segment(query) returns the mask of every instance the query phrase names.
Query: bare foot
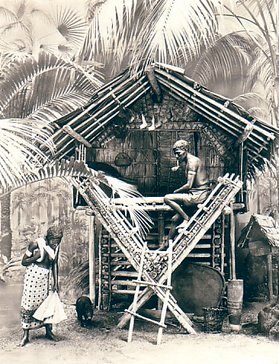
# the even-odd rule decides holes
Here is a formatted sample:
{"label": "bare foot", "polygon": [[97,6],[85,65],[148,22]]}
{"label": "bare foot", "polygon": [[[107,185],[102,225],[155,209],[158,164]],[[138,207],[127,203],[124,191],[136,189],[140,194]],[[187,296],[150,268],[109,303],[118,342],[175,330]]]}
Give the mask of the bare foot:
{"label": "bare foot", "polygon": [[185,219],[181,224],[176,227],[177,230],[179,231],[184,229],[187,225],[189,221],[188,219]]}
{"label": "bare foot", "polygon": [[28,343],[29,343],[29,338],[24,336],[21,341],[18,345],[19,347],[23,347],[24,346]]}

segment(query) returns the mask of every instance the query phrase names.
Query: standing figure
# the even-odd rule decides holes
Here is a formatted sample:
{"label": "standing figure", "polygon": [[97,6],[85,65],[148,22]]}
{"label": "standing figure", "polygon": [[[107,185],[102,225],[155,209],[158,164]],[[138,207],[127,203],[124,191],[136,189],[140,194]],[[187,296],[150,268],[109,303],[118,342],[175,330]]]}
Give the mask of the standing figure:
{"label": "standing figure", "polygon": [[45,239],[41,238],[34,241],[31,240],[32,234],[30,230],[26,232],[26,236],[29,241],[28,247],[22,259],[22,265],[26,267],[21,305],[21,312],[23,333],[23,337],[19,345],[22,346],[29,342],[29,330],[45,326],[46,332],[46,336],[48,339],[56,341],[56,336],[52,333],[52,324],[46,324],[42,321],[36,320],[33,315],[37,309],[47,297],[49,292],[50,272],[52,272],[52,290],[57,292],[59,291],[58,282],[58,260],[59,248],[63,233],[59,226],[52,226],[48,228]]}
{"label": "standing figure", "polygon": [[177,140],[173,147],[173,151],[177,160],[177,166],[172,168],[173,172],[179,169],[182,169],[185,177],[185,182],[182,186],[175,190],[173,194],[167,194],[164,198],[164,202],[175,210],[176,214],[172,218],[168,239],[172,240],[176,233],[176,229],[185,227],[189,219],[189,217],[184,209],[204,202],[208,196],[209,188],[209,183],[205,168],[201,160],[188,152],[189,143],[185,140]]}

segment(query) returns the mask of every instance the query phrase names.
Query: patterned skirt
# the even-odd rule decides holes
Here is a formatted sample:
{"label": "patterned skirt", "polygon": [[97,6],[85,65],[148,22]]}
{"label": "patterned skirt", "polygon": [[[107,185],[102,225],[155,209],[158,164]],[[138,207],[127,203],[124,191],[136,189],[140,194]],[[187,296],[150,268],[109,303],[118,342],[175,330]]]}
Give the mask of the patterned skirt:
{"label": "patterned skirt", "polygon": [[49,288],[49,269],[43,268],[33,263],[26,268],[22,298],[21,303],[21,309],[22,329],[31,329],[38,328],[43,326],[43,322],[35,319],[33,315],[37,309],[46,298],[48,296]]}

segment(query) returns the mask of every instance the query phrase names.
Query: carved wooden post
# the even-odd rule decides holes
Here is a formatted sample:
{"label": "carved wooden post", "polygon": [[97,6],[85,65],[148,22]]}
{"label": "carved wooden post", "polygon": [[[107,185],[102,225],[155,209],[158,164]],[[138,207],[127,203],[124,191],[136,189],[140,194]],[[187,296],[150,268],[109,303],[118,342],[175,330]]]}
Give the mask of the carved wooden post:
{"label": "carved wooden post", "polygon": [[89,257],[89,296],[94,306],[95,306],[96,295],[95,290],[96,289],[95,282],[96,275],[95,256],[95,235],[94,237],[95,232],[94,231],[95,219],[93,215],[89,216],[89,247],[88,251]]}

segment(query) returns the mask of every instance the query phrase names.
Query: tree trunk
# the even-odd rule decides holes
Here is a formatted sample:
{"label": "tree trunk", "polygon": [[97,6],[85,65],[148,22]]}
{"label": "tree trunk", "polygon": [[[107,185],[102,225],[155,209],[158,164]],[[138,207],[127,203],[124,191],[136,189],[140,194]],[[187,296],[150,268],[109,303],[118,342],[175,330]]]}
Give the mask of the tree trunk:
{"label": "tree trunk", "polygon": [[0,254],[3,255],[9,259],[11,258],[12,246],[11,220],[11,194],[9,193],[2,197],[0,201],[1,207],[1,211],[0,215],[1,221],[1,235]]}

